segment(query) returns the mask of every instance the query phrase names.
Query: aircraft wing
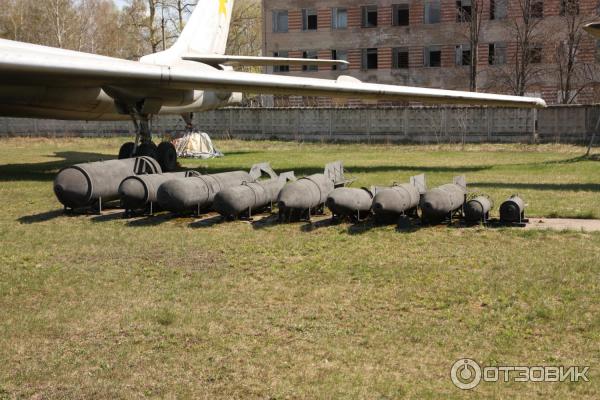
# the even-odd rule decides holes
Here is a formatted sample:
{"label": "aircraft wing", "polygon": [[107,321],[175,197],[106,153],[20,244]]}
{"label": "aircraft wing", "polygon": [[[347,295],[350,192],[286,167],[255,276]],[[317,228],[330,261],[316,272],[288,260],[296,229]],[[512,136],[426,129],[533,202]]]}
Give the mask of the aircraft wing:
{"label": "aircraft wing", "polygon": [[595,23],[590,23],[585,25],[583,29],[591,35],[597,38],[600,38],[600,22],[593,22]]}
{"label": "aircraft wing", "polygon": [[282,65],[321,66],[348,65],[348,61],[338,60],[314,59],[304,58],[263,57],[243,56],[216,55],[184,55],[182,58],[189,61],[194,61],[204,63],[213,66],[223,65],[236,66],[278,66]]}
{"label": "aircraft wing", "polygon": [[79,57],[71,52],[61,53],[60,50],[41,54],[34,49],[19,49],[19,51],[4,51],[0,42],[0,83],[11,83],[21,81],[59,87],[88,87],[92,85],[101,86],[208,90],[228,92],[245,92],[263,94],[314,96],[401,101],[413,101],[427,103],[485,105],[511,107],[546,107],[545,102],[539,98],[489,94],[380,84],[364,83],[352,77],[341,76],[336,80],[319,79],[315,78],[260,74],[218,70],[207,66],[182,65],[170,66],[155,65],[104,57]]}

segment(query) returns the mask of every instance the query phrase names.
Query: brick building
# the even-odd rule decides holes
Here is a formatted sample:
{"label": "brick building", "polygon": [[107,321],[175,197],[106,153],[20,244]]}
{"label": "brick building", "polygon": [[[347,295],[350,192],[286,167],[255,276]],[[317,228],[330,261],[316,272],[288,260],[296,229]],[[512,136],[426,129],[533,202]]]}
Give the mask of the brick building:
{"label": "brick building", "polygon": [[[559,56],[559,47],[568,48],[568,20],[580,26],[585,22],[598,18],[596,0],[365,0],[353,0],[263,0],[264,32],[263,53],[267,56],[298,57],[326,59],[343,59],[351,62],[348,68],[279,66],[270,70],[275,73],[336,79],[341,74],[354,76],[363,81],[462,90],[470,90],[473,62],[477,65],[476,82],[478,90],[512,94],[519,79],[526,79],[525,93],[542,96],[548,103],[558,103],[565,92],[564,64],[564,52]],[[596,88],[589,82],[597,82],[596,73],[598,66],[598,43],[579,28],[575,32],[582,37],[577,42],[576,60],[578,68],[573,74],[570,90],[578,103],[598,101]],[[516,32],[524,30],[523,13],[527,14],[531,28],[530,41],[525,52]],[[523,57],[527,57],[526,71],[518,77],[515,68]],[[479,33],[471,34],[477,18],[481,21]],[[477,51],[472,54],[471,43],[477,43]]]}

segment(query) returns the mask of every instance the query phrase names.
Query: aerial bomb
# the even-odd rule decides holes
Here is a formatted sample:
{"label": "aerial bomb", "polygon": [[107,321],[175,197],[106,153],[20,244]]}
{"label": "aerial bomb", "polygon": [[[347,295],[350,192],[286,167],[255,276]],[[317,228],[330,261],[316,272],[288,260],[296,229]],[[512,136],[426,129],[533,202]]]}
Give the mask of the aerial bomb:
{"label": "aerial bomb", "polygon": [[524,213],[525,209],[525,203],[518,195],[514,195],[500,205],[500,221],[503,223],[520,223],[525,221],[525,217]]}
{"label": "aerial bomb", "polygon": [[79,164],[62,169],[55,178],[54,185],[54,192],[60,202],[67,208],[74,209],[88,207],[97,204],[101,212],[102,204],[119,198],[119,185],[126,178],[132,175],[149,174],[158,174],[162,172],[159,163],[151,157],[138,157],[128,159],[104,161]]}
{"label": "aerial bomb", "polygon": [[430,223],[440,222],[447,218],[452,219],[453,214],[461,209],[465,201],[467,192],[465,176],[454,177],[454,182],[451,184],[446,184],[428,191],[423,195],[420,202],[420,206],[422,214],[422,221]]}
{"label": "aerial bomb", "polygon": [[400,184],[394,184],[392,187],[378,188],[372,202],[372,210],[376,217],[380,221],[386,221],[395,219],[412,211],[416,212],[421,197],[426,191],[426,185],[425,176],[422,174],[410,178],[410,183]]}
{"label": "aerial bomb", "polygon": [[359,220],[370,213],[373,198],[374,188],[369,189],[365,188],[353,188],[341,187],[333,190],[327,198],[326,205],[332,213],[334,218],[349,218]]}
{"label": "aerial bomb", "polygon": [[478,196],[466,202],[464,209],[465,220],[470,223],[485,222],[489,220],[489,214],[493,206],[493,201],[486,196]]}
{"label": "aerial bomb", "polygon": [[286,172],[277,177],[265,181],[245,182],[242,185],[230,187],[217,193],[213,202],[213,209],[223,216],[230,219],[238,218],[243,215],[249,219],[255,211],[264,209],[276,202],[280,192],[287,182],[295,180],[294,172]]}
{"label": "aerial bomb", "polygon": [[308,219],[313,212],[322,210],[327,197],[338,185],[342,185],[347,182],[344,178],[343,164],[339,161],[325,165],[325,170],[323,174],[314,174],[297,180],[286,185],[280,192],[278,199],[279,216],[281,221],[299,218],[304,218]]}
{"label": "aerial bomb", "polygon": [[164,183],[171,180],[185,178],[201,175],[195,171],[184,171],[186,172],[169,173],[146,175],[135,175],[125,178],[121,183],[118,189],[122,207],[128,211],[141,210],[149,207],[151,214],[154,210],[154,205],[157,201],[157,196],[158,188]]}
{"label": "aerial bomb", "polygon": [[157,199],[158,203],[162,209],[174,212],[184,212],[195,211],[199,213],[202,209],[211,205],[216,194],[222,190],[231,187],[242,185],[243,183],[254,182],[260,177],[263,172],[273,177],[277,176],[268,163],[262,163],[254,166],[249,173],[244,171],[236,171],[191,177],[184,179],[179,179],[171,180],[160,185],[157,192]]}

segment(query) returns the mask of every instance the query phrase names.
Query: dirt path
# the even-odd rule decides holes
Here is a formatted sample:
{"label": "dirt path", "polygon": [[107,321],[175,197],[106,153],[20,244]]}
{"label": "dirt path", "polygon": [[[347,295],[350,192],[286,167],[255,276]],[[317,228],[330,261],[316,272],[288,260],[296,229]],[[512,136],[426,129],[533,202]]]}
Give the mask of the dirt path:
{"label": "dirt path", "polygon": [[596,232],[600,231],[600,220],[596,219],[582,219],[542,218],[529,218],[529,223],[525,229],[541,229],[564,230],[570,230],[590,232]]}

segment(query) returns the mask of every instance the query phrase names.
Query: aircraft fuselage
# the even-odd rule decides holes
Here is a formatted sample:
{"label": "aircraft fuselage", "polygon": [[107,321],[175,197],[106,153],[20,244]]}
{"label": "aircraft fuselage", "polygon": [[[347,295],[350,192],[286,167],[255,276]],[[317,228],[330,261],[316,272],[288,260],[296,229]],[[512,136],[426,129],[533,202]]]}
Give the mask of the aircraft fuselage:
{"label": "aircraft fuselage", "polygon": [[[241,93],[220,92],[201,90],[184,90],[169,88],[154,88],[127,85],[109,86],[97,86],[93,82],[74,85],[68,81],[62,81],[51,78],[26,81],[16,76],[2,75],[0,79],[0,116],[4,116],[74,120],[124,120],[130,118],[130,111],[134,108],[147,114],[178,114],[205,111],[241,102]],[[41,58],[45,56],[58,56],[82,58],[98,65],[106,64],[110,66],[111,61],[118,62],[118,59],[23,43],[2,40],[3,51],[16,53],[34,53]],[[211,66],[189,61],[180,61],[179,65],[197,69],[215,69]]]}

